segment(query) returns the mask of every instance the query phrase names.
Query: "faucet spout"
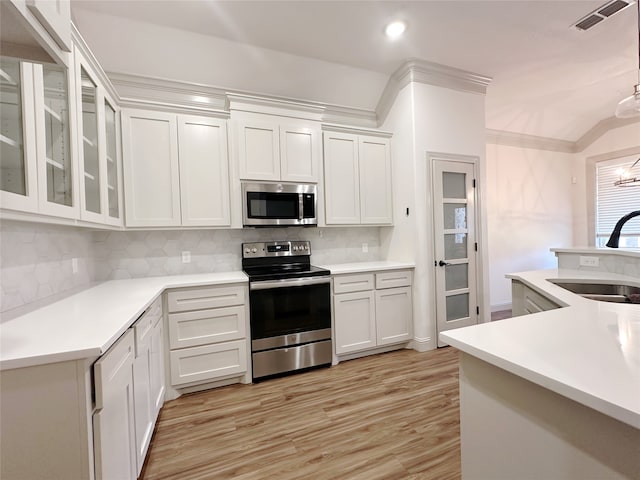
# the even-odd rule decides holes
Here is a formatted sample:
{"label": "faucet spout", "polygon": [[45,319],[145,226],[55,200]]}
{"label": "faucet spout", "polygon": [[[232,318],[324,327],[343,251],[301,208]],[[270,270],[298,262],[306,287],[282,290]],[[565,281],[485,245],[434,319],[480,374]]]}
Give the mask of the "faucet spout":
{"label": "faucet spout", "polygon": [[614,248],[619,248],[619,241],[622,228],[626,222],[635,217],[640,215],[640,210],[636,210],[624,216],[617,222],[611,235],[606,245],[607,247]]}

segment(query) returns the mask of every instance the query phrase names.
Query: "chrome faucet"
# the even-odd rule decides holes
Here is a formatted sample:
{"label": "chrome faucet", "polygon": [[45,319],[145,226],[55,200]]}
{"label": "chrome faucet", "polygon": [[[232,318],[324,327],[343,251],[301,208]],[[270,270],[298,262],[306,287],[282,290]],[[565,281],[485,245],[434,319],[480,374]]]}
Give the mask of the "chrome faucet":
{"label": "chrome faucet", "polygon": [[619,219],[615,226],[613,231],[606,245],[607,247],[614,248],[619,248],[619,241],[622,227],[626,222],[635,217],[640,215],[640,210],[636,210],[626,215]]}

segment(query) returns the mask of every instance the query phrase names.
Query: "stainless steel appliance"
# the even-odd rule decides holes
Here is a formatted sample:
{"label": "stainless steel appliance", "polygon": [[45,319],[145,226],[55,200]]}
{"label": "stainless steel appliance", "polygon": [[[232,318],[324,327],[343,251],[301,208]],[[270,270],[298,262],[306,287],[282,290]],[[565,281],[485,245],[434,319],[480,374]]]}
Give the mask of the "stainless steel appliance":
{"label": "stainless steel appliance", "polygon": [[243,216],[243,225],[257,227],[280,226],[317,226],[317,186],[313,184],[271,183],[242,182]]}
{"label": "stainless steel appliance", "polygon": [[330,366],[332,358],[330,288],[330,271],[310,264],[311,249],[309,241],[272,241],[274,242],[242,243],[243,258],[242,263],[243,269],[249,277],[249,290],[252,366],[254,380],[320,366]]}

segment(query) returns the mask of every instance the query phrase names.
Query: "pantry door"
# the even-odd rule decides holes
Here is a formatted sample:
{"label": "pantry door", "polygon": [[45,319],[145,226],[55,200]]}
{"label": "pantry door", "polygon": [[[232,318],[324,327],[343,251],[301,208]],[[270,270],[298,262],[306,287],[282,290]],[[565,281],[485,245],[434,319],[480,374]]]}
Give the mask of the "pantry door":
{"label": "pantry door", "polygon": [[[477,299],[476,259],[477,254],[476,225],[476,211],[475,164],[465,157],[441,159],[432,156],[432,184],[434,231],[434,259],[436,298],[437,333],[452,329],[478,324],[479,310]],[[447,345],[438,339],[438,347]]]}

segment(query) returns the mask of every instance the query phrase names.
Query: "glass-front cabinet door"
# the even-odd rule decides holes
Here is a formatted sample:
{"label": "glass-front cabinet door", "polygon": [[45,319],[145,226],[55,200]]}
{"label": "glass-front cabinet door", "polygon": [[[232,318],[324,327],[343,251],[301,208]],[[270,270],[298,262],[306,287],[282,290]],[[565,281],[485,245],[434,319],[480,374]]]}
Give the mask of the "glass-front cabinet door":
{"label": "glass-front cabinet door", "polygon": [[120,138],[118,134],[119,130],[119,113],[115,106],[115,102],[106,97],[104,99],[105,144],[106,150],[106,168],[107,208],[107,215],[106,222],[115,225],[122,225],[122,221],[120,195],[120,182],[121,174],[119,148]]}
{"label": "glass-front cabinet door", "polygon": [[82,174],[80,178],[81,194],[81,218],[88,220],[94,220],[101,221],[103,212],[101,195],[101,174],[99,148],[98,105],[98,86],[84,67],[80,66],[80,75],[78,89],[78,98],[80,98],[80,119],[79,126],[81,130],[79,146],[82,170]]}
{"label": "glass-front cabinet door", "polygon": [[31,64],[7,57],[0,57],[0,207],[4,209],[36,212],[38,207],[35,141],[35,116],[33,98],[33,69]]}
{"label": "glass-front cabinet door", "polygon": [[69,69],[51,64],[34,64],[34,92],[36,116],[36,145],[38,168],[39,212],[44,214],[77,218],[77,208],[76,173],[74,169],[72,145],[71,112],[75,105],[75,99],[71,94]]}

